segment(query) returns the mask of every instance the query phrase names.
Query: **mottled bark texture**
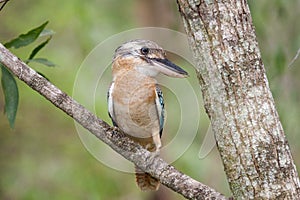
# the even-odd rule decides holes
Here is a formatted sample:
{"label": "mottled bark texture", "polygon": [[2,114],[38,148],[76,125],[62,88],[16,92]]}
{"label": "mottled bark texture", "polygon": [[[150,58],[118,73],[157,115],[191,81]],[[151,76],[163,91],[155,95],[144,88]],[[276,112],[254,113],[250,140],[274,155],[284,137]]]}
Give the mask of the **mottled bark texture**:
{"label": "mottled bark texture", "polygon": [[231,190],[235,198],[248,199],[300,199],[300,194],[299,178],[292,157],[288,143],[284,134],[269,86],[254,30],[249,8],[246,0],[234,1],[217,1],[177,0],[184,24],[195,59],[197,73],[201,87],[206,111],[209,116]]}
{"label": "mottled bark texture", "polygon": [[48,100],[54,105],[70,116],[85,128],[125,158],[132,162],[142,170],[150,174],[157,179],[163,184],[188,199],[226,199],[223,195],[217,192],[213,189],[203,184],[180,172],[157,156],[157,155],[146,150],[136,143],[131,140],[116,128],[111,127],[107,124],[74,100],[65,93],[60,90],[43,77],[30,68],[23,62],[10,52],[0,43],[0,63],[7,68],[17,77]]}

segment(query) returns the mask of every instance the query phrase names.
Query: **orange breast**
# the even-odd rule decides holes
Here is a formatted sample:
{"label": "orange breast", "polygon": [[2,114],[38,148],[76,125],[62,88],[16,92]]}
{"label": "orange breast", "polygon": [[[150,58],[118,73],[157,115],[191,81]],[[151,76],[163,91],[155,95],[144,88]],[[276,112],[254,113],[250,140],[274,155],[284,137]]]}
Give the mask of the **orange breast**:
{"label": "orange breast", "polygon": [[115,78],[114,83],[113,97],[115,106],[114,109],[116,116],[115,116],[119,126],[124,132],[129,134],[134,132],[133,136],[143,133],[143,138],[144,136],[151,137],[153,130],[159,130],[159,121],[157,113],[155,101],[156,95],[155,91],[156,89],[156,80],[150,77],[144,75],[133,69],[131,70],[124,70],[122,74],[118,74]]}

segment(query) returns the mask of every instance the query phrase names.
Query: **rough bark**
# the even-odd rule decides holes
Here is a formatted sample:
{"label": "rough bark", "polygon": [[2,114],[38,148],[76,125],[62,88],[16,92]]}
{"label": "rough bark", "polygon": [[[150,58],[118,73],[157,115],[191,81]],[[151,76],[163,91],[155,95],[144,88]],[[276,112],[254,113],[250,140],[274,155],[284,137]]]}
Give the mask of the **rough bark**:
{"label": "rough bark", "polygon": [[110,126],[78,103],[65,93],[60,90],[46,79],[37,73],[14,55],[0,43],[0,63],[7,68],[17,77],[48,100],[54,105],[70,116],[85,128],[125,158],[133,163],[144,171],[150,174],[157,179],[163,184],[188,199],[226,199],[223,195],[217,192],[213,189],[203,184],[180,172],[157,156],[157,155],[146,150],[136,143],[132,141],[116,128]]}
{"label": "rough bark", "polygon": [[300,188],[299,179],[285,135],[277,113],[264,68],[255,34],[250,11],[246,0],[236,1],[217,1],[177,0],[178,5],[196,62],[196,70],[201,87],[206,111],[211,121],[212,127],[230,187],[235,198],[250,199],[300,199]]}

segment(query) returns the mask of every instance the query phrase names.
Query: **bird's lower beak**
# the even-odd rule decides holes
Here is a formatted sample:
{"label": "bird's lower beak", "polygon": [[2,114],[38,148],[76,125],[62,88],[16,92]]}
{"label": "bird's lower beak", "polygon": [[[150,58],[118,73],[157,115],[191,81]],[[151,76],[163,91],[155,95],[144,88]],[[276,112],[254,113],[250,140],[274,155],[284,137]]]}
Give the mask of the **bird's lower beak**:
{"label": "bird's lower beak", "polygon": [[188,77],[188,73],[184,70],[178,66],[167,59],[155,58],[150,59],[154,62],[155,66],[159,72],[160,72],[168,76],[172,77],[183,78]]}

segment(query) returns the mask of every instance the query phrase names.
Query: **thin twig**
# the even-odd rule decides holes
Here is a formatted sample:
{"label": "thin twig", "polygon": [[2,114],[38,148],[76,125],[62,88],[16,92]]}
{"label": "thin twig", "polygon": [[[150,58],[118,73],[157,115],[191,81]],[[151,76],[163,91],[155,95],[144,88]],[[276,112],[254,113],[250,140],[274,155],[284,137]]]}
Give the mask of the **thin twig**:
{"label": "thin twig", "polygon": [[300,48],[299,48],[296,54],[292,60],[289,64],[288,67],[291,67],[293,63],[297,60],[300,54]]}

